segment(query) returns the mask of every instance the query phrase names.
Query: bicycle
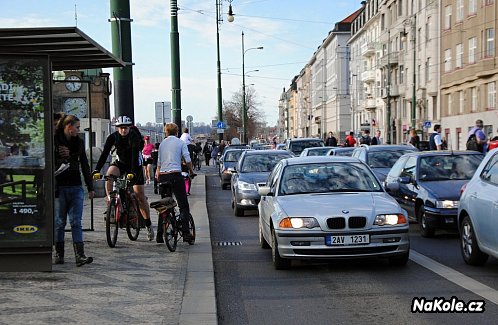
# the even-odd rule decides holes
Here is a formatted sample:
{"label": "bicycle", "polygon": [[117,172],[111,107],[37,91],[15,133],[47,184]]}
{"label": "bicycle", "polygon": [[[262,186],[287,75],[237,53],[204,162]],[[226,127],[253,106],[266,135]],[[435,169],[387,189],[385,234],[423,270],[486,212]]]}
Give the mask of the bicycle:
{"label": "bicycle", "polygon": [[193,153],[192,161],[193,169],[201,170],[201,164],[202,162],[200,158],[200,154],[196,152]]}
{"label": "bicycle", "polygon": [[[118,177],[113,175],[105,176],[103,177],[105,181],[112,180],[113,184],[112,190],[109,194],[109,204],[107,208],[105,220],[106,224],[106,237],[108,246],[112,248],[115,247],[119,228],[126,228],[128,238],[132,241],[136,241],[140,233],[140,229],[145,227],[145,223],[139,207],[139,203],[133,190],[132,184],[133,174],[128,174]],[[95,174],[93,179],[100,179],[102,178],[100,174]]]}
{"label": "bicycle", "polygon": [[[178,237],[183,237],[182,228],[181,226],[182,222],[180,214],[176,211],[175,207],[178,205],[172,195],[172,184],[169,182],[162,182],[158,184],[161,196],[161,200],[150,203],[150,207],[156,209],[156,210],[161,221],[161,225],[164,241],[169,251],[173,252],[177,249]],[[194,245],[196,236],[195,229],[195,224],[192,215],[189,214],[189,229],[191,236],[189,240],[185,240],[190,245]]]}

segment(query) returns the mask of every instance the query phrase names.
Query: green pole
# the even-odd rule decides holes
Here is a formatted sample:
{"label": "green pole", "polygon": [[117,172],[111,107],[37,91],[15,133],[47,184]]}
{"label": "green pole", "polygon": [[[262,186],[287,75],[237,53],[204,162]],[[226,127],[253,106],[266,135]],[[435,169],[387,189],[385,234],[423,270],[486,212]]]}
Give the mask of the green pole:
{"label": "green pole", "polygon": [[[221,0],[216,0],[216,30],[217,52],[217,105],[218,121],[223,121],[222,100],[221,74],[220,51],[219,28],[221,21],[220,12]],[[219,141],[223,140],[224,133],[219,133]]]}
{"label": "green pole", "polygon": [[[170,34],[171,52],[171,69],[172,91],[172,119],[175,124],[180,128],[182,127],[181,122],[181,99],[180,76],[180,54],[179,43],[178,20],[178,9],[176,0],[171,0],[171,30]],[[180,131],[178,135],[180,137]]]}
{"label": "green pole", "polygon": [[125,115],[130,117],[134,121],[133,77],[132,70],[131,24],[130,13],[130,9],[129,0],[111,0],[110,3],[111,18],[108,20],[111,22],[112,50],[113,54],[122,59],[127,65],[123,68],[113,68],[114,90],[114,96],[115,116]]}

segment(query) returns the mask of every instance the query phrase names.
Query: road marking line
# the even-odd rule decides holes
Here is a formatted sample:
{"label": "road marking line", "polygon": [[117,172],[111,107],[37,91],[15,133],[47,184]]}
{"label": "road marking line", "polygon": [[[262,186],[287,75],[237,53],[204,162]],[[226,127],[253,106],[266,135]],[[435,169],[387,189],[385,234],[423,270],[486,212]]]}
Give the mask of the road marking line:
{"label": "road marking line", "polygon": [[498,291],[471,278],[455,270],[441,264],[432,259],[413,250],[410,250],[410,259],[416,263],[428,269],[459,286],[472,292],[484,298],[497,305],[498,305]]}

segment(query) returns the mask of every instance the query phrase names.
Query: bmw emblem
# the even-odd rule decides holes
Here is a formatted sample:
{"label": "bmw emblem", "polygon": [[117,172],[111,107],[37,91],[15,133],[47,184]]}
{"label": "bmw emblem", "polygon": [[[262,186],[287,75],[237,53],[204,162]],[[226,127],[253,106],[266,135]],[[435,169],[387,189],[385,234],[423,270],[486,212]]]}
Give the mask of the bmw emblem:
{"label": "bmw emblem", "polygon": [[343,215],[344,214],[348,214],[350,212],[347,210],[342,210]]}

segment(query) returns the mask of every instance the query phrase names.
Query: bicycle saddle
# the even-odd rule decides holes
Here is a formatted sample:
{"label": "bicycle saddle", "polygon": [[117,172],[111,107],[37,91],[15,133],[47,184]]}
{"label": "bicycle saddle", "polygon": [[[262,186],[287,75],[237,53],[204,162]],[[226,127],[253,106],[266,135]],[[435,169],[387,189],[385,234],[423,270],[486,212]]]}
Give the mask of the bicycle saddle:
{"label": "bicycle saddle", "polygon": [[173,208],[177,206],[177,205],[176,201],[172,198],[170,197],[166,197],[166,198],[156,201],[150,203],[150,207],[155,209],[158,210],[165,210]]}

